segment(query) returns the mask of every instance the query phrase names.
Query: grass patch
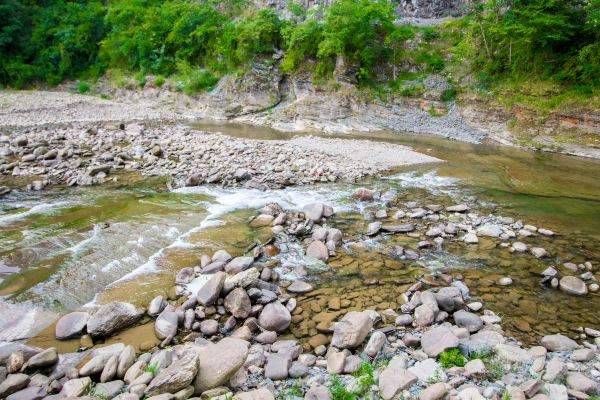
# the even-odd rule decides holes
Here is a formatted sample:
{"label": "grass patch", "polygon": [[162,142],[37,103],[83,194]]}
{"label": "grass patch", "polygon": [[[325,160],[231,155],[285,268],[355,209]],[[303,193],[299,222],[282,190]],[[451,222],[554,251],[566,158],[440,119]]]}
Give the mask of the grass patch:
{"label": "grass patch", "polygon": [[347,390],[345,386],[337,375],[333,375],[331,379],[331,383],[329,389],[332,396],[332,400],[357,400],[357,396]]}
{"label": "grass patch", "polygon": [[294,383],[291,387],[285,389],[278,394],[277,399],[280,400],[286,400],[297,397],[303,398],[303,394],[301,389],[298,383]]}
{"label": "grass patch", "polygon": [[77,93],[82,94],[84,94],[90,92],[91,88],[90,84],[84,81],[78,81],[76,85],[76,89]]}
{"label": "grass patch", "polygon": [[340,376],[334,375],[331,379],[329,389],[332,396],[332,400],[356,400],[366,398],[371,388],[375,383],[375,379],[374,375],[375,367],[370,363],[364,360],[360,365],[358,370],[352,374],[356,379],[356,387],[353,391],[349,391],[345,386],[339,377]]}
{"label": "grass patch", "polygon": [[146,372],[149,372],[155,375],[159,372],[159,367],[158,363],[150,363],[145,369]]}
{"label": "grass patch", "polygon": [[462,354],[458,348],[454,348],[443,351],[439,356],[438,360],[440,364],[443,368],[460,367],[464,367],[467,360]]}

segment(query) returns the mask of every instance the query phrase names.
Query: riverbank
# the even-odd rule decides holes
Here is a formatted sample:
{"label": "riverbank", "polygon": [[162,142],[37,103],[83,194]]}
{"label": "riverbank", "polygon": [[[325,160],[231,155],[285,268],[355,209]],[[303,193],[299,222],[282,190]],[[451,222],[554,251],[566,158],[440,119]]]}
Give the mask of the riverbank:
{"label": "riverbank", "polygon": [[[290,82],[282,82],[280,76],[268,85],[253,84],[261,78],[249,73],[239,81],[226,76],[212,92],[191,97],[170,89],[168,84],[158,88],[149,80],[144,88],[115,89],[109,82],[99,82],[96,95],[82,95],[61,91],[0,91],[0,127],[5,131],[10,128],[21,130],[42,125],[66,125],[74,123],[128,122],[139,121],[186,122],[205,120],[250,124],[286,132],[343,134],[384,131],[438,136],[469,143],[489,142],[508,146],[600,159],[600,151],[597,146],[598,124],[592,114],[547,116],[541,126],[539,118],[523,108],[514,112],[486,104],[476,99],[457,102],[439,102],[441,83],[434,79],[423,98],[390,98],[384,102],[367,98],[356,87],[346,84],[335,90],[315,87],[310,80],[295,79]],[[71,86],[64,84],[60,90],[66,90]]]}

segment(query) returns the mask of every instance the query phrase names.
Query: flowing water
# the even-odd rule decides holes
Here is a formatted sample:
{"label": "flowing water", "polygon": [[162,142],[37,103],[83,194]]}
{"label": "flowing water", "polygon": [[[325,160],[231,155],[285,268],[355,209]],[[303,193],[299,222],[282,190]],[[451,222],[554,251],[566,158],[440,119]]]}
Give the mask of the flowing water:
{"label": "flowing water", "polygon": [[[350,308],[374,307],[381,310],[398,307],[400,294],[425,272],[438,271],[462,274],[473,298],[483,300],[487,307],[503,315],[505,330],[526,341],[535,341],[540,335],[585,326],[600,328],[600,294],[576,297],[539,286],[539,273],[549,265],[592,260],[595,272],[600,266],[600,165],[599,161],[492,146],[464,144],[436,138],[382,133],[343,136],[407,144],[419,151],[448,161],[442,164],[409,167],[393,171],[386,177],[359,183],[394,193],[397,202],[416,200],[424,204],[450,204],[476,196],[482,214],[491,212],[557,231],[557,238],[528,238],[527,244],[538,244],[550,251],[554,258],[542,261],[523,255],[514,255],[496,245],[499,241],[483,240],[476,247],[450,242],[441,249],[430,249],[420,261],[398,261],[386,256],[391,245],[416,246],[417,239],[399,236],[364,239],[367,222],[362,215],[366,208],[376,208],[384,204],[359,204],[349,198],[354,188],[361,185],[336,184],[265,191],[211,187],[186,188],[168,191],[164,180],[124,177],[119,185],[84,188],[57,188],[39,193],[15,193],[3,198],[0,204],[0,322],[0,340],[22,338],[14,333],[20,326],[15,315],[43,309],[39,324],[25,324],[34,338],[29,342],[43,346],[57,345],[62,352],[77,348],[78,341],[54,342],[51,325],[43,329],[54,314],[116,299],[145,306],[155,294],[168,294],[174,284],[174,273],[181,268],[198,265],[201,254],[224,248],[238,256],[255,242],[263,242],[271,236],[268,229],[249,229],[247,221],[257,208],[274,201],[286,208],[295,209],[316,201],[332,204],[338,213],[331,224],[343,230],[346,246],[325,266],[305,260],[300,248],[279,257],[280,271],[286,279],[299,276],[314,282],[318,289],[299,299],[300,307],[295,312],[292,333],[302,339],[316,336],[320,325],[338,316],[341,303]],[[243,137],[286,140],[291,134],[239,125],[213,125],[204,123],[197,128]],[[136,344],[154,337],[149,323],[122,333],[111,341],[120,340]],[[516,282],[510,287],[497,287],[496,279],[509,274]]]}

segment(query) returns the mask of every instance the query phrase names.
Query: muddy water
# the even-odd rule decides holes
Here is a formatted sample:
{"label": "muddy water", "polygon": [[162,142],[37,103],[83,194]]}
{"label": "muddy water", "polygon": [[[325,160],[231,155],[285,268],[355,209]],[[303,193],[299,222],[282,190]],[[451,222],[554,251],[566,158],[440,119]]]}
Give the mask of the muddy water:
{"label": "muddy water", "polygon": [[[523,241],[547,248],[554,257],[543,262],[526,255],[512,255],[495,242],[482,240],[476,247],[450,243],[441,250],[428,250],[419,261],[395,261],[387,255],[391,246],[399,244],[414,249],[420,239],[395,236],[366,241],[363,233],[368,222],[363,219],[365,208],[382,206],[357,204],[348,198],[355,185],[333,185],[270,191],[228,190],[207,187],[167,192],[163,182],[149,181],[94,188],[56,189],[40,194],[12,194],[2,199],[0,216],[0,315],[11,311],[2,304],[17,304],[25,310],[40,307],[57,313],[120,299],[144,306],[156,294],[170,294],[176,270],[198,264],[201,255],[222,248],[240,256],[251,244],[269,239],[269,231],[249,229],[246,222],[255,209],[273,200],[293,209],[318,200],[333,204],[338,214],[332,224],[344,231],[347,245],[327,266],[311,265],[300,252],[278,257],[284,278],[310,279],[319,289],[300,299],[300,307],[295,312],[292,333],[299,338],[314,340],[332,318],[349,309],[371,307],[381,310],[398,307],[402,291],[425,273],[432,271],[463,274],[474,299],[480,299],[504,317],[504,327],[513,335],[532,342],[542,334],[585,326],[600,328],[600,317],[595,311],[600,305],[599,294],[578,298],[540,287],[538,273],[549,265],[557,265],[565,261],[581,262],[591,259],[596,271],[600,266],[600,179],[596,178],[600,162],[564,156],[547,155],[490,146],[469,145],[440,139],[378,133],[367,138],[410,145],[423,152],[449,161],[444,164],[397,170],[386,178],[361,183],[393,192],[395,202],[418,201],[424,204],[449,204],[477,196],[481,215],[492,212],[557,231],[560,235],[555,239],[529,238]],[[202,129],[219,131],[236,136],[276,139],[290,138],[289,134],[243,126],[202,124]],[[154,340],[150,325],[123,332],[117,339],[137,345]],[[33,329],[31,343],[45,347],[55,345],[52,324],[44,329]],[[509,274],[516,283],[509,287],[497,287],[494,280]],[[72,351],[79,346],[78,340],[58,344],[60,351]]]}

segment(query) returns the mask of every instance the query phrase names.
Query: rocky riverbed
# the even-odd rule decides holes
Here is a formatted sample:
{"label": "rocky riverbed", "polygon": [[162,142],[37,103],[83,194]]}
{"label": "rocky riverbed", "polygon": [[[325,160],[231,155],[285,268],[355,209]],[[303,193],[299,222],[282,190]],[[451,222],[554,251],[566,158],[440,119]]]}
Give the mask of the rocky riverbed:
{"label": "rocky riverbed", "polygon": [[[350,267],[343,255],[356,253],[372,239],[387,242],[408,239],[407,246],[389,245],[387,259],[403,264],[423,258],[430,247],[477,246],[480,240],[491,239],[508,252],[541,259],[551,256],[545,248],[524,244],[537,235],[552,240],[558,233],[498,215],[481,216],[467,203],[443,205],[401,202],[392,194],[360,187],[352,195],[353,201],[362,205],[365,230],[360,233],[338,229],[333,224],[344,227],[330,205],[311,202],[302,209],[285,209],[273,202],[262,207],[247,222],[250,228],[272,232],[272,239],[247,249],[244,253],[233,255],[222,249],[201,256],[198,265],[178,270],[170,296],[158,295],[143,309],[127,302],[116,301],[64,314],[55,325],[54,334],[58,340],[79,338],[80,352],[59,355],[55,348],[42,349],[17,343],[1,345],[2,377],[0,395],[11,400],[78,397],[130,399],[146,398],[169,399],[203,398],[208,399],[291,399],[398,398],[411,399],[587,399],[599,393],[600,365],[597,361],[600,332],[596,327],[582,326],[576,336],[569,332],[541,336],[538,345],[526,346],[503,331],[501,316],[472,294],[461,273],[441,270],[396,278],[386,300],[376,294],[359,298],[349,293],[334,295],[312,278],[309,265],[283,266],[282,257],[300,247],[308,259],[334,271]],[[569,263],[540,271],[539,284],[577,296],[587,296],[598,290],[594,263],[587,261],[580,265]],[[156,339],[133,346],[120,343],[99,347],[105,339],[140,323],[152,324]],[[508,275],[497,280],[498,288],[514,284]],[[362,283],[366,288],[386,283],[366,278]],[[366,262],[359,268],[371,268]]]}

